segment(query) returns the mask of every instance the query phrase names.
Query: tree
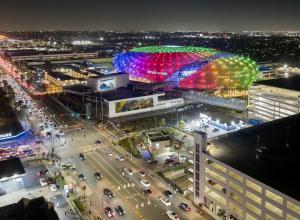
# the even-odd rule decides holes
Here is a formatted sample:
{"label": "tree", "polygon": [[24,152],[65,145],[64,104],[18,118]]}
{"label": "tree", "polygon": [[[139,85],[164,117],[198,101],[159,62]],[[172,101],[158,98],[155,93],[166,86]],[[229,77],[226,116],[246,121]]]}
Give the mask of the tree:
{"label": "tree", "polygon": [[179,125],[178,125],[180,129],[184,129],[185,125],[185,123],[182,119],[179,123]]}
{"label": "tree", "polygon": [[161,118],[159,122],[159,127],[164,127],[166,124],[165,118]]}

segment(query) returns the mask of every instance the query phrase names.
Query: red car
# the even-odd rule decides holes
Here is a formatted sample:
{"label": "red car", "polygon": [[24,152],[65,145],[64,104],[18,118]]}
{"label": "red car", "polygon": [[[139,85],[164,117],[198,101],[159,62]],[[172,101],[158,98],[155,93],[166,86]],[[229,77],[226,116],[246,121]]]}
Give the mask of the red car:
{"label": "red car", "polygon": [[114,217],[115,214],[112,208],[110,207],[105,207],[104,211],[106,215],[110,218]]}
{"label": "red car", "polygon": [[43,176],[49,172],[47,169],[43,169],[45,170],[41,170],[36,174],[39,176]]}

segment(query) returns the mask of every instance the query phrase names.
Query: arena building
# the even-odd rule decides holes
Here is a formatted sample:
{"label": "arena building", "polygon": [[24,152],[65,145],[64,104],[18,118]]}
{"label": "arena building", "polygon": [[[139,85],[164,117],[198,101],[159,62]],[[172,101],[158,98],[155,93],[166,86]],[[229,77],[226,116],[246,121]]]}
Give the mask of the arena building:
{"label": "arena building", "polygon": [[146,82],[152,83],[169,82],[180,88],[187,89],[214,90],[241,90],[246,91],[258,75],[259,71],[255,62],[249,58],[209,48],[179,46],[147,46],[149,47],[134,48],[129,51],[121,53],[115,56],[113,60],[113,65],[117,71],[130,73],[130,80]]}

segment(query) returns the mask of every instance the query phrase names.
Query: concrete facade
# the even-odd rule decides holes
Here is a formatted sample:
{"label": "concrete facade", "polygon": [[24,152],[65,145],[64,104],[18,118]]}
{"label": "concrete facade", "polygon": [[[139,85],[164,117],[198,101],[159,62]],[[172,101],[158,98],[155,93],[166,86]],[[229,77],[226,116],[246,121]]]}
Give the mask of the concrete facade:
{"label": "concrete facade", "polygon": [[247,175],[212,157],[211,154],[214,150],[214,145],[207,143],[206,133],[201,132],[194,132],[195,139],[194,150],[194,204],[201,205],[203,209],[216,219],[247,220],[263,219],[266,220],[276,220],[280,219],[291,220],[300,220],[300,202]]}

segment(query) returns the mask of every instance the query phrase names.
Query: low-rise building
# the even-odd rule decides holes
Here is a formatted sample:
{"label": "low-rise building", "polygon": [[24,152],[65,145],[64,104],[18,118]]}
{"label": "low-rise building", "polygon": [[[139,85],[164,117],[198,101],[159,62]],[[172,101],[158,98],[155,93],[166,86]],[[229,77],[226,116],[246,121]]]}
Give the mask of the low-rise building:
{"label": "low-rise building", "polygon": [[163,153],[165,150],[165,148],[170,147],[171,142],[171,138],[165,131],[161,130],[159,131],[148,131],[143,133],[143,137],[144,136],[146,141],[148,144],[148,149],[152,154]]}

